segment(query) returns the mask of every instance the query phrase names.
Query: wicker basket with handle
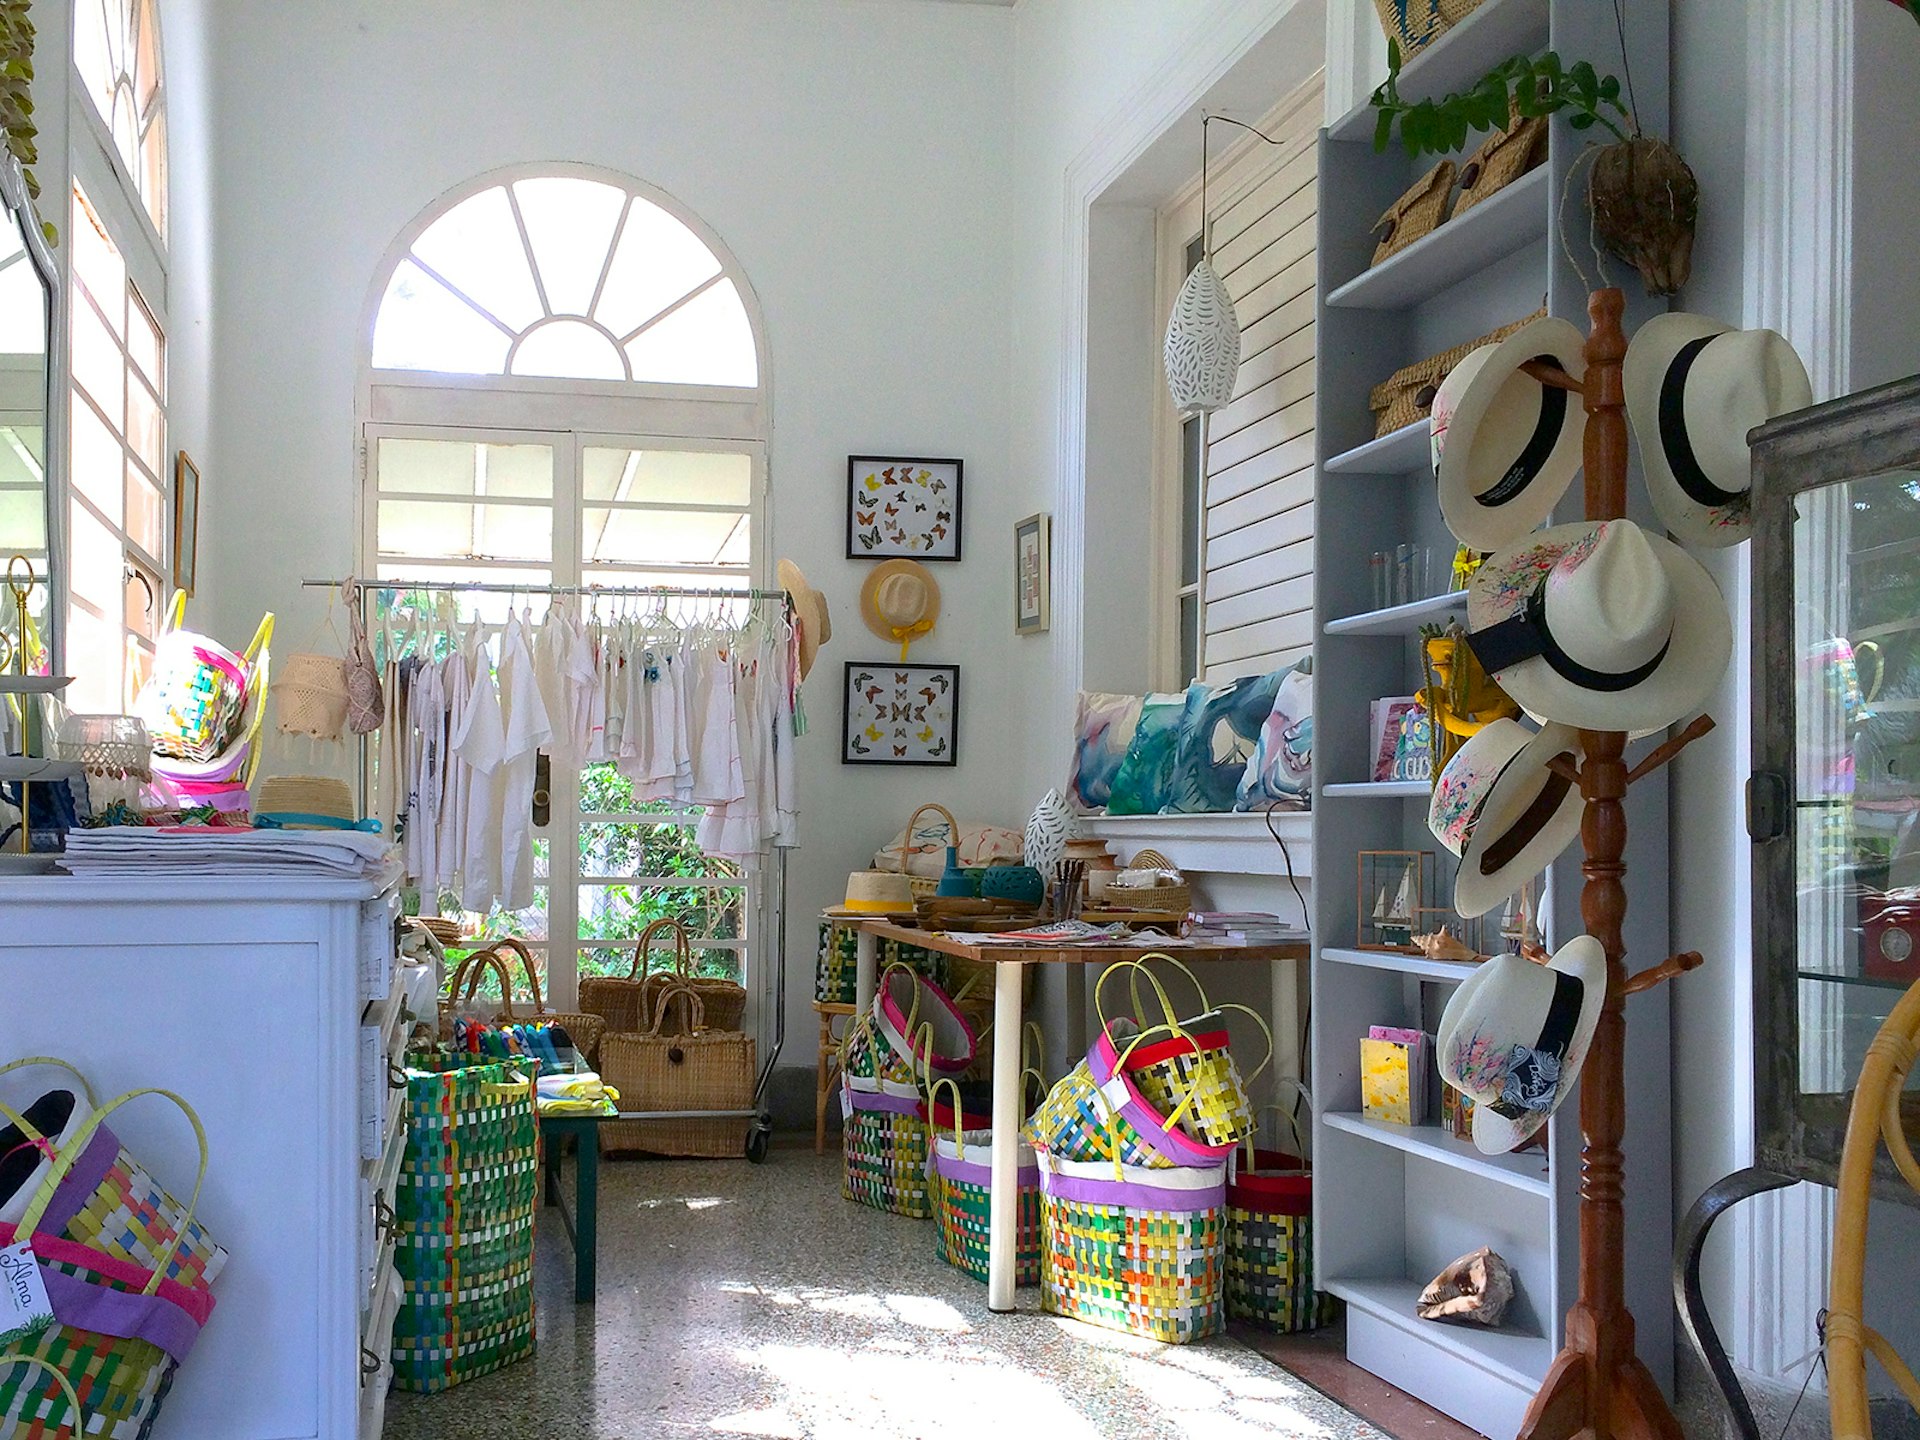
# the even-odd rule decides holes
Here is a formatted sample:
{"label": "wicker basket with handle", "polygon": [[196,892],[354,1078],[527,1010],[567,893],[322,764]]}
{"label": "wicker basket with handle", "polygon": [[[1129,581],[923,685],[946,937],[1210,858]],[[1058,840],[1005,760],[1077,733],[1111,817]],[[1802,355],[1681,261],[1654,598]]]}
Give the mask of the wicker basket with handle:
{"label": "wicker basket with handle", "polygon": [[[730,980],[692,976],[692,938],[682,923],[665,916],[648,924],[635,944],[634,957],[627,976],[582,977],[579,988],[581,1010],[604,1017],[607,1032],[640,1033],[648,1027],[659,991],[673,980],[682,981],[701,995],[707,1016],[715,1029],[738,1029],[744,1015],[746,996],[744,987]],[[668,936],[675,955],[668,969],[650,972],[650,955],[658,935]]]}
{"label": "wicker basket with handle", "polygon": [[[1107,900],[1110,906],[1141,910],[1186,913],[1191,907],[1191,887],[1185,880],[1129,889],[1112,884],[1107,891]],[[1170,870],[1176,869],[1167,858],[1156,850],[1144,849],[1135,854],[1127,868]]]}
{"label": "wicker basket with handle", "polygon": [[532,1016],[516,1017],[504,1010],[498,1018],[501,1024],[523,1017],[537,1023],[556,1025],[567,1031],[575,1050],[590,1067],[597,1064],[598,1046],[608,1024],[602,1016],[589,1012],[559,1012],[548,1009],[543,1001],[540,983],[531,952],[518,938],[508,937],[496,941],[489,949],[505,964],[507,951],[517,956],[526,976],[532,1000]]}
{"label": "wicker basket with handle", "polygon": [[915,851],[914,838],[915,827],[922,815],[930,811],[934,812],[944,819],[950,839],[948,843],[957,847],[961,839],[961,829],[951,811],[937,802],[926,802],[917,807],[910,816],[902,835],[899,858],[901,872],[909,876],[911,890],[915,899],[929,898],[938,892],[939,878],[914,875],[910,869],[910,860]]}
{"label": "wicker basket with handle", "polygon": [[491,1023],[511,1023],[517,1020],[511,1000],[511,976],[501,958],[492,948],[471,952],[455,969],[442,994],[438,1020],[438,1037],[443,1043],[454,1040],[455,1023],[460,1018],[479,1019],[483,1003],[478,1000],[478,990],[483,977],[490,971],[498,978],[502,993],[501,1008]]}
{"label": "wicker basket with handle", "polygon": [[[752,1110],[757,1058],[753,1039],[741,1032],[708,1028],[700,990],[676,977],[665,977],[655,996],[650,1028],[643,1033],[608,1033],[601,1041],[601,1071],[604,1082],[620,1092],[623,1109],[651,1111]],[[744,1156],[751,1115],[609,1122],[598,1128],[602,1151],[643,1151],[670,1156],[724,1158]],[[672,1033],[675,1026],[685,1026],[685,1033]]]}

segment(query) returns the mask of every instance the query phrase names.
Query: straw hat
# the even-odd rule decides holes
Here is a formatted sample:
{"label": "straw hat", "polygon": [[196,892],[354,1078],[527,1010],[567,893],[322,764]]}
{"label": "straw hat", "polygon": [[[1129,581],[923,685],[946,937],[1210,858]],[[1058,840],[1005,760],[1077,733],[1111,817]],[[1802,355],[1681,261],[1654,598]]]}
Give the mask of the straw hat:
{"label": "straw hat", "polygon": [[1438,390],[1430,415],[1430,446],[1443,516],[1456,538],[1475,550],[1495,550],[1543,524],[1581,466],[1585,413],[1578,394],[1537,381],[1520,367],[1537,360],[1579,381],[1585,372],[1582,335],[1567,321],[1551,317],[1534,320],[1497,343],[1474,349],[1451,370]]}
{"label": "straw hat", "polygon": [[1606,999],[1607,965],[1601,943],[1583,934],[1564,945],[1544,967],[1513,954],[1487,960],[1455,992],[1442,1017],[1436,1056],[1443,1081],[1474,1099],[1473,1136],[1477,1148],[1487,1154],[1505,1154],[1534,1136],[1571,1092],[1579,1076]]}
{"label": "straw hat", "polygon": [[850,917],[865,918],[914,913],[915,908],[910,877],[904,873],[871,870],[853,872],[849,875],[845,900],[841,906],[829,908],[823,912],[829,917],[844,918]]}
{"label": "straw hat", "polygon": [[351,787],[344,780],[315,776],[271,776],[260,782],[252,811],[256,819],[269,821],[279,828],[311,830],[353,828],[359,821]]}
{"label": "straw hat", "polygon": [[1581,795],[1566,778],[1547,767],[1561,753],[1578,759],[1579,741],[1572,727],[1551,723],[1536,735],[1515,720],[1502,718],[1484,725],[1451,757],[1434,787],[1428,822],[1433,835],[1461,861],[1455,880],[1454,905],[1467,919],[1486,913],[1518,890],[1577,838],[1584,807]]}
{"label": "straw hat", "polygon": [[1751,535],[1749,430],[1771,419],[1812,404],[1809,375],[1789,342],[1771,330],[1738,331],[1706,316],[1677,312],[1655,316],[1637,330],[1624,361],[1623,379],[1629,418],[1639,442],[1650,497],[1665,526],[1686,544],[1722,548],[1741,542]]}
{"label": "straw hat", "polygon": [[1709,573],[1679,546],[1624,519],[1550,527],[1488,557],[1468,583],[1468,641],[1474,655],[1515,702],[1534,716],[1592,730],[1649,731],[1661,729],[1700,707],[1720,678],[1731,654],[1732,634],[1725,601]]}
{"label": "straw hat", "polygon": [[930,570],[918,561],[903,558],[884,561],[870,570],[860,596],[861,613],[868,627],[879,637],[900,644],[903,663],[911,642],[931,632],[938,618],[941,601],[939,587]]}
{"label": "straw hat", "polygon": [[794,617],[798,627],[800,677],[804,679],[813,666],[819,647],[832,638],[831,620],[825,596],[810,585],[797,564],[789,559],[781,559],[777,565],[778,583],[791,599]]}

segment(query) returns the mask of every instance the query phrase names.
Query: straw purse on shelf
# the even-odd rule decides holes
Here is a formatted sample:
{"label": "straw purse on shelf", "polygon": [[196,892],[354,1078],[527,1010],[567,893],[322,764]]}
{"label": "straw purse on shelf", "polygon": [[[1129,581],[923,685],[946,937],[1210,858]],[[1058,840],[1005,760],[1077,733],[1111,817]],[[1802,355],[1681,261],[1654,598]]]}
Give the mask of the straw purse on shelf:
{"label": "straw purse on shelf", "polygon": [[1370,395],[1370,407],[1376,418],[1375,437],[1379,438],[1409,425],[1429,419],[1432,405],[1441,384],[1456,365],[1475,349],[1502,340],[1532,321],[1546,316],[1543,308],[1478,338],[1402,368],[1373,389]]}
{"label": "straw purse on shelf", "polygon": [[1392,205],[1371,228],[1373,233],[1380,235],[1371,263],[1376,265],[1430,233],[1446,220],[1455,176],[1455,167],[1451,161],[1442,161],[1430,170]]}
{"label": "straw purse on shelf", "polygon": [[1398,45],[1404,57],[1409,57],[1431,43],[1478,8],[1483,0],[1373,0],[1385,36]]}
{"label": "straw purse on shelf", "polygon": [[1452,214],[1457,217],[1546,161],[1547,154],[1548,125],[1544,117],[1516,118],[1510,120],[1508,129],[1492,131],[1464,164],[1460,176],[1459,195]]}

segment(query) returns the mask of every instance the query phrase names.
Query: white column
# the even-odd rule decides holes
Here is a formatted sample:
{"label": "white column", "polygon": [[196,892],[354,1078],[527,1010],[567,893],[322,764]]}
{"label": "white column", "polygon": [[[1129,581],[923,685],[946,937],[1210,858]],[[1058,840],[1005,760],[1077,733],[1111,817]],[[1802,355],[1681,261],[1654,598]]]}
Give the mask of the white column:
{"label": "white column", "polygon": [[988,1303],[991,1311],[1002,1313],[1014,1311],[1017,1264],[1017,1224],[1018,1146],[1021,1117],[1020,1091],[1023,965],[1016,961],[999,961],[995,966],[994,1051],[992,1085],[992,1146],[990,1175]]}

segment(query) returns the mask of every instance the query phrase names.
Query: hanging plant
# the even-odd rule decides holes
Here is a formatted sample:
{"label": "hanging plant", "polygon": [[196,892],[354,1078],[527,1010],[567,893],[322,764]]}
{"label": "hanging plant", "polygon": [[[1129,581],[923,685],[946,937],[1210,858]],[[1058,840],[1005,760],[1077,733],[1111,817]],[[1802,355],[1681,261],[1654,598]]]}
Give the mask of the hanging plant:
{"label": "hanging plant", "polygon": [[1504,129],[1515,119],[1565,114],[1575,132],[1601,127],[1616,138],[1595,152],[1588,193],[1597,236],[1608,251],[1636,266],[1650,295],[1671,295],[1688,277],[1697,218],[1698,182],[1683,158],[1665,141],[1643,134],[1622,99],[1621,79],[1599,74],[1589,61],[1566,65],[1553,50],[1535,57],[1515,56],[1495,67],[1472,88],[1436,99],[1407,102],[1399,95],[1400,49],[1388,42],[1389,75],[1371,98],[1378,117],[1374,140],[1377,152],[1389,147],[1396,127],[1408,155],[1443,154],[1462,149],[1475,130]]}
{"label": "hanging plant", "polygon": [[[7,149],[21,162],[30,199],[37,200],[42,190],[32,167],[38,159],[31,85],[34,77],[33,60],[35,29],[28,15],[30,0],[0,0],[0,132],[4,132]],[[50,244],[58,239],[54,225],[43,221],[41,226]]]}

